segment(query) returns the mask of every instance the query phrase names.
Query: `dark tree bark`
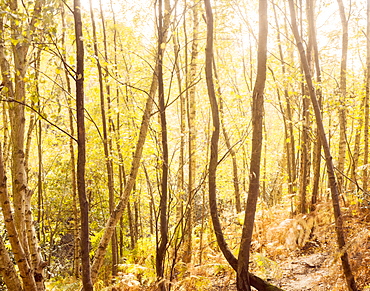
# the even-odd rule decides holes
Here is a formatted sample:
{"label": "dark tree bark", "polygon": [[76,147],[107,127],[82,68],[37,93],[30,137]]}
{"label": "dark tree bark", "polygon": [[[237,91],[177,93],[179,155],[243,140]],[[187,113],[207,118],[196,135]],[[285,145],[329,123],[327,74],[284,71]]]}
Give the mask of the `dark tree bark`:
{"label": "dark tree bark", "polygon": [[78,150],[77,167],[77,189],[79,198],[81,217],[81,230],[80,234],[81,238],[81,251],[82,273],[83,291],[93,291],[93,286],[91,278],[91,273],[89,251],[89,204],[86,196],[85,173],[86,156],[85,139],[84,108],[84,49],[82,28],[81,7],[80,0],[74,0],[74,16],[75,26],[76,48],[76,74],[75,78],[76,84],[76,101],[77,123]]}
{"label": "dark tree bark", "polygon": [[[212,68],[213,64],[213,15],[210,0],[204,0],[206,13],[207,29],[206,60],[206,64],[205,68],[206,76],[207,89],[211,107],[213,131],[211,138],[211,147],[208,173],[209,189],[209,204],[212,222],[218,245],[226,259],[233,269],[236,271],[238,270],[238,259],[233,254],[228,246],[223,234],[221,225],[219,219],[217,206],[216,183],[216,173],[218,161],[218,144],[220,132],[220,124],[219,111],[215,91],[213,79],[213,72]],[[250,284],[258,290],[263,291],[278,291],[283,289],[281,289],[268,283],[256,276],[250,273],[245,273],[249,278]]]}
{"label": "dark tree bark", "polygon": [[168,145],[167,132],[166,109],[164,97],[163,70],[163,58],[164,52],[163,48],[164,36],[163,25],[162,0],[158,0],[158,60],[159,58],[158,67],[158,90],[159,104],[161,128],[162,162],[162,172],[161,183],[160,204],[159,210],[160,224],[160,238],[159,247],[157,244],[156,268],[157,276],[160,281],[160,290],[165,291],[166,289],[164,281],[164,269],[165,257],[168,240],[168,223],[167,214],[168,180]]}
{"label": "dark tree bark", "polygon": [[253,93],[252,116],[252,124],[253,128],[252,141],[252,148],[249,179],[250,178],[248,197],[245,212],[245,217],[242,234],[238,259],[237,278],[237,289],[241,291],[250,291],[251,287],[248,272],[249,268],[250,248],[252,238],[254,223],[257,202],[259,193],[260,175],[260,169],[263,134],[263,114],[264,92],[266,77],[267,47],[268,26],[267,11],[267,0],[259,0],[259,26],[258,49],[258,60],[257,75]]}
{"label": "dark tree bark", "polygon": [[311,101],[313,105],[317,125],[320,135],[325,157],[329,182],[331,193],[334,212],[337,241],[341,257],[342,265],[345,277],[347,282],[347,286],[350,291],[356,291],[357,289],[354,277],[352,273],[347,252],[345,248],[345,236],[343,226],[343,215],[342,217],[339,201],[339,196],[337,183],[335,175],[333,162],[325,132],[321,115],[320,107],[316,95],[305,51],[301,40],[296,21],[296,17],[295,8],[293,0],[289,0],[292,30],[294,35],[300,56],[301,62],[303,68],[308,89]]}
{"label": "dark tree bark", "polygon": [[[79,216],[77,204],[77,195],[77,176],[76,171],[75,142],[73,138],[75,134],[74,124],[74,120],[72,100],[72,91],[70,79],[70,72],[66,69],[64,70],[66,86],[66,90],[68,94],[68,117],[70,130],[69,147],[71,162],[70,160],[71,176],[71,182],[73,202],[72,201],[73,217],[76,224],[74,228],[73,227],[74,245],[73,264],[72,271],[73,275],[78,279],[80,275],[80,253],[79,228],[77,223],[79,220]],[[66,47],[65,43],[66,31],[66,26],[64,5],[62,2],[60,9],[61,10],[62,26],[63,30],[61,38],[62,50],[62,56],[65,62],[66,58]]]}

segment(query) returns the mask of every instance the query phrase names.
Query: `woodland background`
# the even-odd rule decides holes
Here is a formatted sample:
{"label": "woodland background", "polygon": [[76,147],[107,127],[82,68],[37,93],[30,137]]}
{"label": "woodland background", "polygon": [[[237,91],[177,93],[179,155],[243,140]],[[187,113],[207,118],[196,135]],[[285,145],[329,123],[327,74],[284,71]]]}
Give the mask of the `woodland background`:
{"label": "woodland background", "polygon": [[[261,117],[261,151],[258,201],[250,249],[249,270],[265,282],[255,289],[266,290],[269,282],[286,290],[364,290],[370,283],[369,118],[370,58],[370,1],[325,0],[269,1],[199,0],[129,1],[104,0],[84,1],[36,0],[32,1],[0,0],[0,59],[2,87],[1,92],[0,198],[2,207],[0,257],[1,290],[32,290],[92,290],[93,284],[96,290],[247,290],[235,284],[235,273],[220,251],[220,232],[231,254],[237,256],[240,247],[247,199],[253,177],[252,136],[256,130],[254,112]],[[338,249],[336,238],[338,225],[334,215],[328,170],[310,97],[313,91],[317,97],[334,166],[345,241]],[[268,26],[263,100],[256,97],[263,47],[261,43],[264,17]],[[289,5],[295,9],[297,26],[311,76],[307,76],[292,28],[293,19]],[[353,270],[342,272],[341,263],[346,255]],[[214,230],[215,216],[211,217],[210,207],[216,209],[220,230]],[[209,87],[214,86],[216,104],[212,108]],[[299,278],[296,263],[306,267]],[[350,272],[358,285],[350,287]],[[310,89],[306,78],[313,80],[314,91]],[[215,124],[215,109],[219,117],[219,129]],[[214,137],[218,129],[219,137],[216,148]],[[215,171],[213,186],[211,168]],[[253,105],[258,98],[260,106]]]}

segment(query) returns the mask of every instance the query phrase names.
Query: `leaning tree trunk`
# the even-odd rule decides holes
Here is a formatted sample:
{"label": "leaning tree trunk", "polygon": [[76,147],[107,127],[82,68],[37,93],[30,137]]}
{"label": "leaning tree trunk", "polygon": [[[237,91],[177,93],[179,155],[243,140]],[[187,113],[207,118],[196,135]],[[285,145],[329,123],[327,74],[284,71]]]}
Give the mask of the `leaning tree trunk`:
{"label": "leaning tree trunk", "polygon": [[[154,97],[158,87],[158,80],[157,76],[158,72],[158,59],[153,74],[152,81],[145,107],[140,128],[138,139],[132,161],[130,173],[122,195],[114,210],[111,214],[105,226],[105,229],[95,254],[92,266],[92,281],[96,282],[99,270],[103,263],[107,248],[108,245],[114,232],[115,227],[120,219],[126,206],[127,206],[128,200],[135,183],[139,168],[144,145],[149,126],[149,123],[154,102]],[[165,40],[167,36],[167,32],[170,21],[170,5],[169,0],[165,0],[165,9],[163,29],[164,33],[163,39]]]}
{"label": "leaning tree trunk", "polygon": [[339,197],[338,188],[335,175],[333,162],[323,124],[320,107],[317,99],[316,94],[307,60],[306,55],[299,33],[296,21],[296,14],[293,0],[289,0],[290,11],[291,15],[292,29],[295,38],[306,80],[311,101],[313,105],[317,125],[320,135],[325,157],[329,182],[331,193],[334,212],[337,240],[339,249],[341,256],[342,265],[348,288],[351,291],[356,291],[357,289],[353,274],[352,273],[347,251],[346,251],[344,230],[343,227],[343,215],[342,217],[339,201]]}

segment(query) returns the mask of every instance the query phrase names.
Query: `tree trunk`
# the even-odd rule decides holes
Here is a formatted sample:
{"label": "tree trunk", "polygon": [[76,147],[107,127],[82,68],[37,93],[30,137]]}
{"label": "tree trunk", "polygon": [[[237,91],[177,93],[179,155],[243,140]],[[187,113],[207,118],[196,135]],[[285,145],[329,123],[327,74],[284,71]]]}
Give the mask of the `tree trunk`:
{"label": "tree trunk", "polygon": [[163,27],[162,0],[158,0],[158,61],[158,90],[159,106],[161,130],[162,163],[161,189],[160,198],[159,214],[160,220],[160,234],[159,247],[157,244],[156,261],[156,269],[158,280],[160,281],[159,286],[160,290],[165,291],[166,287],[164,279],[164,268],[166,251],[168,240],[168,220],[167,216],[168,184],[168,144],[167,131],[166,108],[164,97],[163,70],[163,52],[162,45],[165,41]]}
{"label": "tree trunk", "polygon": [[[73,218],[75,223],[73,230],[73,263],[72,272],[75,278],[79,278],[80,272],[80,246],[79,229],[78,225],[79,219],[77,201],[77,189],[76,168],[75,149],[74,142],[73,138],[75,134],[74,123],[74,117],[72,109],[73,107],[72,97],[72,92],[69,72],[65,68],[64,72],[65,76],[66,88],[68,95],[68,118],[71,138],[69,140],[69,149],[71,160],[70,164],[71,172],[72,203],[73,214]],[[66,61],[66,57],[65,33],[66,29],[65,16],[64,4],[61,4],[60,10],[61,8],[62,28],[62,35],[61,39],[62,47],[63,48],[62,53],[63,61]]]}
{"label": "tree trunk", "polygon": [[[152,81],[145,107],[143,115],[138,139],[132,161],[130,173],[125,186],[124,192],[114,210],[107,221],[103,235],[100,241],[94,257],[92,268],[92,278],[93,282],[96,282],[99,270],[102,265],[108,244],[110,241],[114,231],[114,229],[120,219],[127,204],[129,196],[134,186],[139,167],[146,136],[149,126],[149,122],[154,101],[154,97],[157,90],[158,82],[157,76],[158,70],[158,58],[152,78]],[[165,40],[167,36],[167,32],[170,21],[170,10],[169,1],[165,0],[165,8],[166,12],[164,15],[164,23],[163,28],[164,34],[163,39]]]}
{"label": "tree trunk", "polygon": [[[286,105],[284,119],[286,123],[286,147],[287,157],[288,179],[288,187],[290,195],[296,192],[296,181],[297,175],[296,170],[295,144],[294,129],[293,118],[291,102],[289,94],[289,81],[284,79],[284,94]],[[282,72],[285,77],[289,73],[286,68],[282,45],[280,27],[277,16],[276,9],[276,4],[273,4],[274,16],[276,24],[277,32],[277,39]]]}
{"label": "tree trunk", "polygon": [[[43,271],[45,264],[41,257],[40,251],[31,213],[31,197],[32,193],[28,186],[26,163],[25,138],[25,112],[24,105],[26,93],[26,76],[29,65],[28,53],[36,27],[36,23],[41,16],[41,11],[43,0],[35,1],[32,13],[27,14],[30,18],[20,24],[17,17],[10,17],[8,26],[14,38],[21,36],[25,38],[25,41],[12,43],[11,52],[6,52],[5,50],[3,33],[5,24],[3,16],[0,17],[1,44],[0,45],[0,64],[3,84],[6,89],[4,96],[10,101],[14,100],[13,104],[9,107],[9,113],[11,129],[12,187],[13,197],[14,215],[9,222],[5,221],[5,225],[8,231],[13,236],[11,240],[12,250],[16,259],[22,279],[24,289],[31,290],[44,290],[44,280]],[[22,13],[19,8],[17,0],[13,0],[8,3],[10,12],[14,15],[18,15]],[[7,215],[11,215],[10,204],[7,211]],[[5,186],[5,170],[3,167],[4,183]],[[2,198],[7,199],[7,192]],[[13,58],[10,62],[6,57]],[[12,76],[12,71],[17,73]]]}
{"label": "tree trunk", "polygon": [[195,82],[196,80],[198,51],[199,33],[199,2],[195,0],[192,6],[193,22],[193,32],[192,47],[190,65],[190,75],[188,79],[187,87],[190,87],[188,97],[188,110],[189,138],[189,166],[188,189],[188,200],[186,214],[186,225],[184,242],[185,248],[183,259],[185,263],[190,263],[192,255],[192,240],[193,218],[195,193],[196,163],[197,159],[196,154],[196,139],[197,135],[196,122],[196,102],[195,98],[196,88]]}
{"label": "tree trunk", "polygon": [[74,0],[74,16],[75,26],[76,48],[76,98],[77,126],[78,147],[77,170],[77,187],[80,205],[81,221],[81,232],[80,230],[81,241],[82,280],[83,284],[83,291],[93,291],[93,284],[91,278],[91,272],[89,250],[90,250],[89,233],[89,204],[86,196],[85,173],[86,154],[85,141],[84,105],[84,49],[82,29],[81,6],[80,0]]}
{"label": "tree trunk", "polygon": [[[93,39],[93,45],[97,68],[98,70],[99,87],[100,103],[101,114],[102,118],[103,140],[103,144],[105,160],[107,175],[107,180],[109,203],[109,208],[110,214],[114,209],[114,196],[113,163],[111,158],[112,154],[108,136],[108,131],[105,101],[104,86],[103,79],[104,79],[102,66],[101,65],[99,56],[98,43],[96,32],[96,27],[93,9],[92,0],[90,0],[90,13],[92,25]],[[111,243],[112,253],[112,275],[115,276],[117,275],[117,255],[118,251],[117,247],[116,236],[113,234]],[[107,61],[107,54],[105,57],[105,61]],[[105,52],[106,50],[106,44],[105,46]]]}
{"label": "tree trunk", "polygon": [[[15,223],[9,197],[7,190],[7,179],[5,175],[5,170],[2,155],[2,149],[0,145],[0,199],[2,211],[6,228],[14,257],[15,261],[16,260],[20,275],[22,279],[24,289],[27,290],[34,291],[38,290],[33,276],[33,272],[30,265],[29,261],[25,259],[26,255],[22,246],[22,244],[19,238]],[[7,251],[2,253],[2,260],[7,263],[7,257],[9,255]],[[8,267],[9,275],[10,277],[14,276]],[[7,277],[6,281],[11,280]]]}
{"label": "tree trunk", "polygon": [[370,33],[370,0],[367,0],[367,48],[366,71],[366,88],[364,106],[364,116],[365,114],[364,121],[364,158],[363,162],[364,164],[362,176],[363,190],[367,193],[368,187],[368,171],[369,149],[369,115],[370,109],[369,111],[370,79],[370,37],[369,39]]}
{"label": "tree trunk", "polygon": [[[23,291],[22,285],[20,280],[15,269],[13,262],[10,257],[8,251],[5,246],[2,238],[0,238],[0,274],[2,277],[2,279],[9,290],[16,291]],[[0,152],[1,150],[1,144],[0,146]]]}
{"label": "tree trunk", "polygon": [[[220,129],[219,111],[214,87],[212,65],[213,67],[213,14],[210,0],[204,0],[206,13],[207,31],[206,58],[206,64],[205,68],[206,76],[207,89],[211,107],[213,129],[211,139],[211,147],[208,174],[209,186],[209,204],[213,226],[216,237],[217,243],[226,259],[233,269],[236,271],[238,270],[238,259],[233,254],[227,244],[224,237],[219,219],[217,206],[216,183],[216,173],[218,161],[218,145]],[[250,284],[258,290],[263,291],[279,291],[283,290],[268,283],[256,276],[250,273],[245,274],[249,277]]]}
{"label": "tree trunk", "polygon": [[259,192],[261,154],[262,150],[263,130],[263,114],[264,92],[266,77],[267,47],[268,23],[267,14],[267,0],[259,0],[259,25],[258,48],[258,56],[257,75],[253,92],[252,117],[253,134],[252,135],[252,149],[250,165],[250,179],[248,197],[245,212],[245,217],[242,234],[238,259],[237,278],[237,287],[238,291],[250,291],[251,287],[248,272],[249,268],[250,248],[252,238],[254,223],[256,209]]}
{"label": "tree trunk", "polygon": [[214,72],[215,78],[218,83],[218,88],[217,88],[219,99],[219,104],[220,120],[222,131],[225,141],[227,149],[230,153],[232,160],[233,177],[233,181],[235,201],[235,205],[236,213],[240,213],[242,211],[241,204],[240,190],[239,183],[238,172],[237,159],[235,151],[231,145],[229,136],[227,132],[224,120],[224,113],[223,102],[220,84],[218,77],[217,70],[214,60],[213,59]]}
{"label": "tree trunk", "polygon": [[344,189],[343,186],[344,178],[343,174],[346,154],[346,148],[347,144],[346,135],[346,127],[347,123],[346,116],[346,80],[347,66],[348,44],[348,20],[345,14],[344,4],[342,0],[337,0],[339,8],[340,15],[342,27],[342,51],[340,71],[340,86],[339,109],[339,115],[340,135],[339,140],[338,163],[337,167],[339,172],[338,177],[338,184],[339,194],[343,193]]}
{"label": "tree trunk", "polygon": [[[182,91],[182,79],[180,67],[180,47],[178,37],[178,33],[177,30],[173,37],[174,52],[175,58],[174,65],[177,79],[178,91],[180,95],[180,106],[179,110],[180,118],[180,133],[179,166],[177,178],[177,193],[178,191],[177,200],[178,200],[176,210],[176,220],[178,224],[178,228],[176,236],[176,244],[181,245],[183,240],[184,227],[183,218],[184,211],[185,185],[185,177],[184,173],[185,159],[185,152],[186,120],[186,99],[185,95]],[[185,54],[187,49],[187,45],[185,43]],[[152,225],[153,225],[151,220],[151,234],[152,232]],[[185,28],[185,16],[184,18],[184,30]],[[187,82],[187,77],[185,77],[185,78]],[[175,14],[175,19],[177,16]],[[186,69],[187,64],[185,64]],[[186,94],[187,96],[187,89]]]}
{"label": "tree trunk", "polygon": [[[319,60],[319,55],[317,41],[316,32],[315,9],[313,0],[307,0],[307,14],[309,30],[309,33],[312,45],[314,56],[314,61],[316,73],[316,81],[318,85],[316,90],[316,94],[318,97],[318,102],[322,112],[322,94],[320,86],[321,84],[321,72]],[[318,129],[316,129],[316,139],[314,144],[313,161],[313,178],[312,195],[311,200],[310,211],[314,211],[318,196],[319,189],[321,161],[321,141],[319,135]]]}
{"label": "tree trunk", "polygon": [[296,42],[300,56],[302,65],[304,72],[308,89],[313,106],[316,119],[316,121],[324,151],[331,194],[332,198],[334,213],[337,238],[338,245],[341,256],[342,265],[345,277],[347,282],[347,286],[350,291],[356,291],[357,289],[353,274],[352,273],[347,252],[345,248],[345,238],[343,226],[343,217],[341,214],[338,189],[332,159],[328,142],[326,136],[322,120],[320,108],[318,101],[317,101],[315,89],[313,85],[312,79],[305,52],[298,30],[296,19],[296,15],[293,0],[289,0],[289,4],[290,8],[292,29]]}

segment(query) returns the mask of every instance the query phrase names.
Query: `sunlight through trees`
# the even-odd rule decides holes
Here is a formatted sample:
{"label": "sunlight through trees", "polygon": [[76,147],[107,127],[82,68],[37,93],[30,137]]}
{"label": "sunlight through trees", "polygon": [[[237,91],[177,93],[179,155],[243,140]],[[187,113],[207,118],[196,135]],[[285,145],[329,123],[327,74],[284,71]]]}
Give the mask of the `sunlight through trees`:
{"label": "sunlight through trees", "polygon": [[0,0],[0,205],[0,290],[275,290],[365,290],[370,287],[370,205],[369,182],[370,1],[278,0],[162,0],[155,1],[103,0]]}

